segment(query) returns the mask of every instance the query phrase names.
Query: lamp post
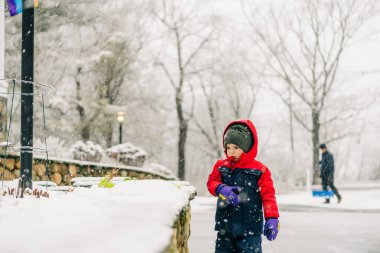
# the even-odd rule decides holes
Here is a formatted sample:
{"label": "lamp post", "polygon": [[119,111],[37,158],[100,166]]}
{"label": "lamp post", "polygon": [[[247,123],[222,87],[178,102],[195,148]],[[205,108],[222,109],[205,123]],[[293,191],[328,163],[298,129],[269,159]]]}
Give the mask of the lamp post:
{"label": "lamp post", "polygon": [[124,121],[124,112],[120,111],[118,112],[117,113],[117,119],[119,123],[119,144],[123,143],[122,142],[122,125]]}
{"label": "lamp post", "polygon": [[22,19],[22,31],[21,70],[21,79],[23,80],[21,83],[21,134],[21,148],[20,161],[21,167],[20,171],[22,180],[22,193],[26,187],[32,189],[33,152],[33,101],[34,87],[31,83],[23,82],[25,81],[34,82],[34,1],[27,0],[23,0]]}

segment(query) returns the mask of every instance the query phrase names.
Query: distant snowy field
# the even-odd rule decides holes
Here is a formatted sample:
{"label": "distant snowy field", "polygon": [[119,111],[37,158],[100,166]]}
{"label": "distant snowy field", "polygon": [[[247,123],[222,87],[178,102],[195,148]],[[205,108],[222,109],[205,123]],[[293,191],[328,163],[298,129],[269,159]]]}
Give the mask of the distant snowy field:
{"label": "distant snowy field", "polygon": [[22,199],[17,199],[12,196],[0,196],[0,236],[1,240],[0,247],[0,252],[13,253],[31,253],[52,252],[56,253],[73,252],[89,252],[94,253],[99,252],[129,252],[150,253],[161,252],[168,244],[173,232],[172,226],[177,214],[188,203],[190,194],[194,191],[185,190],[174,182],[158,180],[133,180],[119,183],[114,188],[108,189],[95,187],[89,188],[76,188],[74,192],[67,193],[57,192],[50,192],[50,198],[42,198],[38,199],[32,196],[28,196]]}

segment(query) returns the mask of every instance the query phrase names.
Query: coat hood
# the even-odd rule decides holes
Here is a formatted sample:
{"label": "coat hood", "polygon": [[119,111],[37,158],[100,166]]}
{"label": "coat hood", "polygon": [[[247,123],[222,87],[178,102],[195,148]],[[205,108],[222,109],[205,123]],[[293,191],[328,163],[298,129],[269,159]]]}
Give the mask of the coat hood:
{"label": "coat hood", "polygon": [[223,148],[224,146],[224,137],[228,128],[235,124],[244,124],[248,127],[252,134],[254,142],[252,147],[247,153],[243,153],[240,158],[237,162],[235,162],[227,156],[227,153],[225,148],[224,151],[229,162],[234,164],[236,166],[243,165],[255,159],[257,155],[258,147],[258,140],[257,133],[256,129],[254,125],[250,120],[246,119],[240,119],[230,122],[228,125],[225,129],[223,133]]}

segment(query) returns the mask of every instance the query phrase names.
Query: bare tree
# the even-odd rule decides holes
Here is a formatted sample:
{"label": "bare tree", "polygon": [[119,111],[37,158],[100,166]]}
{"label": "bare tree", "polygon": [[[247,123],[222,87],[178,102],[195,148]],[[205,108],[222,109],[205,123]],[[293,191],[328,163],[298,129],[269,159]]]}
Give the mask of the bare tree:
{"label": "bare tree", "polygon": [[[214,66],[216,69],[213,74],[207,80],[199,73],[198,77],[202,93],[206,103],[206,107],[202,110],[207,112],[207,118],[203,112],[198,117],[194,117],[194,122],[197,128],[207,141],[213,151],[212,153],[203,150],[206,154],[210,155],[214,158],[221,158],[223,151],[221,146],[222,130],[226,123],[236,119],[245,118],[251,118],[252,113],[256,102],[256,97],[260,87],[259,82],[253,81],[254,77],[254,71],[250,71],[252,67],[247,60],[242,57],[234,58],[231,54],[231,57],[225,57],[229,61],[223,61],[220,66]],[[222,110],[219,108],[225,108]]]}
{"label": "bare tree", "polygon": [[[70,111],[76,112],[79,118],[76,125],[80,137],[85,140],[92,139],[104,140],[106,145],[110,146],[112,141],[113,127],[115,119],[115,108],[125,106],[127,99],[121,99],[122,91],[128,89],[128,83],[135,74],[132,66],[136,62],[142,46],[144,28],[140,18],[144,17],[141,13],[142,8],[128,1],[111,4],[94,15],[87,8],[98,8],[98,2],[91,0],[86,0],[74,5],[71,0],[68,1],[60,1],[55,4],[47,3],[38,19],[38,34],[43,38],[56,38],[53,42],[47,45],[63,48],[67,51],[65,57],[73,59],[69,61],[62,60],[63,56],[58,54],[52,54],[57,48],[46,50],[39,46],[37,52],[39,56],[47,50],[47,54],[41,57],[42,67],[51,59],[54,63],[49,65],[49,69],[54,69],[54,65],[58,65],[60,74],[54,83],[58,83],[64,77],[70,76],[75,82],[75,86],[71,88],[73,96],[69,96],[68,88],[65,92],[66,99],[70,99]],[[77,42],[73,44],[61,39],[61,34],[56,32],[54,25],[71,25],[70,29],[64,30],[64,36],[70,37],[70,41]],[[115,13],[119,11],[128,14],[124,19],[120,19],[118,15],[113,16],[107,15],[110,11]],[[37,68],[38,73],[48,72],[47,78],[52,78],[53,71],[41,71]],[[58,106],[55,110],[60,112],[61,116],[66,114]],[[126,34],[133,34],[133,36],[126,36]]]}
{"label": "bare tree", "polygon": [[123,94],[123,90],[131,90],[127,85],[132,85],[127,81],[131,80],[134,74],[132,65],[136,62],[139,53],[142,48],[142,42],[140,41],[136,47],[132,46],[132,42],[123,36],[116,35],[114,36],[110,36],[108,40],[105,41],[104,50],[94,61],[94,66],[92,70],[94,74],[94,82],[96,89],[96,100],[99,104],[103,104],[102,118],[104,119],[101,124],[98,124],[99,128],[98,130],[104,138],[108,147],[112,146],[113,125],[115,117],[115,111],[108,109],[114,105],[123,105],[127,104],[119,98]]}
{"label": "bare tree", "polygon": [[[319,155],[320,134],[321,126],[329,124],[336,119],[333,117],[321,122],[321,116],[330,93],[339,82],[337,78],[339,71],[339,67],[343,54],[354,41],[354,37],[365,23],[377,13],[376,1],[368,0],[369,1],[351,0],[344,1],[336,0],[331,1],[319,0],[308,0],[297,3],[291,2],[296,8],[290,9],[285,5],[278,10],[271,8],[265,15],[257,10],[246,15],[253,31],[254,43],[259,46],[263,53],[268,67],[267,75],[281,81],[285,85],[280,87],[273,85],[269,86],[282,100],[289,108],[295,120],[303,126],[310,134],[312,142],[312,149],[313,159],[312,163],[313,173],[313,181],[317,181],[318,175],[316,169],[318,165]],[[308,112],[301,110],[296,110],[295,104],[302,105]],[[345,137],[347,133],[341,131],[340,135],[334,138],[337,139]],[[287,15],[292,12],[292,16]]]}
{"label": "bare tree", "polygon": [[224,62],[224,63],[218,74],[221,82],[224,87],[223,94],[227,94],[226,99],[232,111],[232,119],[246,118],[250,119],[256,102],[257,95],[260,89],[260,85],[258,77],[253,69],[254,69],[246,58],[240,56],[240,59],[231,60],[228,62]]}
{"label": "bare tree", "polygon": [[[178,123],[178,177],[185,180],[185,149],[189,122],[193,116],[194,106],[191,106],[190,111],[186,112],[184,98],[184,90],[186,86],[191,90],[192,88],[188,80],[192,74],[197,73],[202,70],[194,66],[196,61],[203,49],[211,39],[214,32],[213,26],[209,26],[205,23],[198,23],[201,18],[200,11],[201,4],[197,1],[185,1],[163,0],[157,4],[153,3],[151,11],[155,18],[157,18],[163,26],[168,36],[167,40],[168,44],[167,47],[173,49],[173,54],[164,59],[161,57],[156,63],[162,70],[174,91],[174,100],[176,108]],[[174,59],[169,58],[174,56]]]}
{"label": "bare tree", "polygon": [[[222,151],[220,143],[220,116],[219,103],[217,97],[216,89],[216,85],[212,84],[207,87],[201,75],[199,75],[199,82],[201,87],[202,93],[205,99],[206,105],[208,123],[205,122],[206,118],[204,113],[201,114],[201,121],[196,116],[193,121],[197,128],[207,141],[211,148],[212,152],[207,151],[209,150],[203,150],[207,154],[211,156],[216,159],[220,158],[222,155]],[[210,124],[211,128],[207,127]]]}

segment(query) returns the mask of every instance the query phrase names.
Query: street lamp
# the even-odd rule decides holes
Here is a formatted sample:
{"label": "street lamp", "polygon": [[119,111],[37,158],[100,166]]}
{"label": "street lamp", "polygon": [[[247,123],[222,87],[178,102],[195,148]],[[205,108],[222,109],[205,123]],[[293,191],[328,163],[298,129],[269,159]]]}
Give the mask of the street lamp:
{"label": "street lamp", "polygon": [[117,113],[117,119],[119,123],[119,144],[123,143],[122,142],[122,125],[124,121],[124,112],[120,111],[118,112]]}

